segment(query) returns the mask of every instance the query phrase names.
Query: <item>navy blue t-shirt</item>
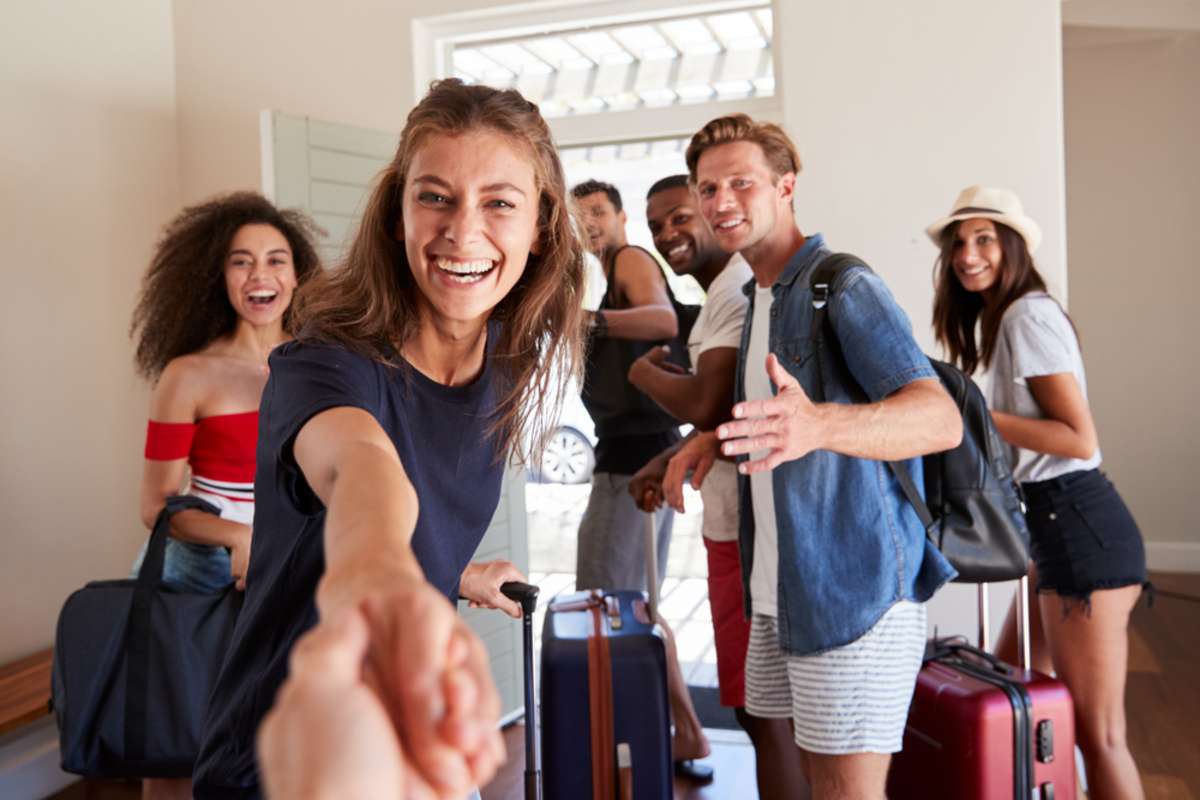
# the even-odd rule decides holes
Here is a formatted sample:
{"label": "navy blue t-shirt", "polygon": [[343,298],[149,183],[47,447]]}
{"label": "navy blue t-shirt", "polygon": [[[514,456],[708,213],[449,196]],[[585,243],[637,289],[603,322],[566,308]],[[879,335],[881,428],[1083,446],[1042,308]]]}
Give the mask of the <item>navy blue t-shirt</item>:
{"label": "navy blue t-shirt", "polygon": [[[255,514],[245,603],[210,702],[201,753],[196,766],[194,791],[197,798],[235,798],[260,796],[254,751],[256,730],[286,676],[289,653],[296,639],[318,621],[314,595],[324,571],[323,537],[325,510],[296,465],[292,450],[296,435],[311,417],[334,407],[357,407],[369,412],[389,435],[419,499],[419,512],[411,546],[429,582],[454,602],[461,574],[480,542],[498,504],[503,468],[487,430],[498,394],[489,357],[480,376],[468,385],[450,388],[430,380],[415,369],[388,366],[334,345],[291,342],[278,347],[269,358],[271,373],[262,398],[255,482]],[[489,350],[497,337],[489,330]]]}

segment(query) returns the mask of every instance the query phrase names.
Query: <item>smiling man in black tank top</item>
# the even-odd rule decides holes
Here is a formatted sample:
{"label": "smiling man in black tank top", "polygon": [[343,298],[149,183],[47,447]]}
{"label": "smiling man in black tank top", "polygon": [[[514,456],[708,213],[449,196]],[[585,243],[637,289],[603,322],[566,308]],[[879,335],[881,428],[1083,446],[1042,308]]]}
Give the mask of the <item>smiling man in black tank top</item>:
{"label": "smiling man in black tank top", "polygon": [[[651,347],[677,335],[678,324],[663,270],[645,249],[627,244],[625,229],[626,218],[617,188],[598,181],[586,181],[572,190],[588,236],[588,245],[603,265],[607,286],[600,308],[595,315],[582,398],[595,424],[598,440],[591,495],[579,529],[576,588],[645,589],[644,519],[626,489],[632,476],[646,461],[679,439],[678,422],[627,381],[628,367]],[[657,513],[659,582],[665,570],[674,513],[668,510]]]}

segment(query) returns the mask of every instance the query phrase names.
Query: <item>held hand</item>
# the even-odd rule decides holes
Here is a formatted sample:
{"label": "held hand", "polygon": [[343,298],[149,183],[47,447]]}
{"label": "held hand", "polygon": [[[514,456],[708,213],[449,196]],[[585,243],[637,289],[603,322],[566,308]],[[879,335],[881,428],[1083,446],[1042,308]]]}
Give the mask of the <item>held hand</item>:
{"label": "held hand", "polygon": [[634,474],[629,484],[628,489],[638,507],[645,512],[652,512],[661,507],[664,498],[662,484],[666,471],[667,459],[657,456]]}
{"label": "held hand", "polygon": [[665,500],[671,507],[680,513],[684,513],[683,483],[688,473],[692,472],[691,485],[694,489],[699,489],[718,456],[719,441],[713,432],[702,432],[693,437],[670,459],[662,484]]}
{"label": "held hand", "polygon": [[440,798],[462,797],[474,786],[486,784],[504,758],[504,748],[496,727],[500,711],[499,697],[491,677],[483,645],[442,594],[421,577],[369,565],[352,570],[350,577],[327,572],[317,598],[323,616],[333,615],[348,605],[359,605],[367,622],[369,641],[363,680],[376,693],[392,720],[407,762],[413,767],[408,777],[409,792]]}
{"label": "held hand", "polygon": [[411,771],[386,708],[363,680],[363,666],[368,647],[368,628],[360,609],[352,609],[320,623],[299,640],[291,653],[289,676],[277,694],[275,703],[259,727],[257,753],[266,793],[273,798],[402,797]]}
{"label": "held hand", "polygon": [[239,525],[238,528],[244,528],[244,535],[239,535],[230,548],[231,574],[235,581],[236,590],[244,591],[246,587],[246,579],[251,549],[252,531],[251,526]]}
{"label": "held hand", "polygon": [[814,404],[796,380],[779,362],[774,354],[768,354],[765,367],[771,380],[778,388],[778,394],[774,398],[738,403],[733,410],[735,420],[718,426],[717,435],[724,442],[720,451],[729,456],[767,450],[766,457],[739,464],[739,471],[744,475],[773,469],[783,462],[798,459],[821,447],[822,421],[819,407]]}
{"label": "held hand", "polygon": [[499,609],[513,618],[521,619],[522,613],[520,605],[503,595],[499,589],[502,584],[509,581],[528,582],[527,579],[515,565],[505,559],[496,561],[472,563],[467,566],[462,575],[460,583],[460,595],[469,602],[471,608]]}

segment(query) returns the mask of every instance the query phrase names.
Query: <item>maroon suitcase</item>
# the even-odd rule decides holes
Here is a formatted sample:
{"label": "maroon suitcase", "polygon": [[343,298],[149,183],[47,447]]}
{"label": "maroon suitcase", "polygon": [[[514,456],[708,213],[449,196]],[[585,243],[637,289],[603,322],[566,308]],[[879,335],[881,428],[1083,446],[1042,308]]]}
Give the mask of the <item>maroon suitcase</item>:
{"label": "maroon suitcase", "polygon": [[[888,796],[895,799],[1016,800],[1075,800],[1074,722],[1072,701],[1064,683],[1038,672],[1009,665],[960,639],[933,639],[929,644],[924,665],[919,674],[907,723],[902,752],[894,756],[888,782]],[[1026,597],[1027,579],[1020,580],[1018,614],[1023,664],[1028,664]],[[986,642],[986,585],[980,584],[980,643]]]}

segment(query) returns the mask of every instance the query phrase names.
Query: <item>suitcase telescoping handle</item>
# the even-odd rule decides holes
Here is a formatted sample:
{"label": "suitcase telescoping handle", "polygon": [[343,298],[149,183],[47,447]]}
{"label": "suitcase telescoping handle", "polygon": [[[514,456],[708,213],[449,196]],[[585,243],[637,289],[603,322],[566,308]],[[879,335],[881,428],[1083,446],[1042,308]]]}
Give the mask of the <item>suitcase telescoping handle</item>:
{"label": "suitcase telescoping handle", "polygon": [[525,743],[526,759],[525,782],[525,800],[541,800],[541,778],[537,737],[536,707],[533,682],[533,615],[536,607],[539,587],[521,582],[506,582],[499,587],[503,594],[521,606],[523,619],[524,681],[525,709]]}
{"label": "suitcase telescoping handle", "polygon": [[648,602],[648,614],[652,625],[657,621],[658,594],[658,583],[656,528],[655,514],[652,510],[645,515],[646,523],[645,552],[646,579]]}
{"label": "suitcase telescoping handle", "polygon": [[[1028,575],[1020,577],[1016,594],[1016,622],[1018,638],[1018,666],[1025,671],[1031,668],[1028,597]],[[980,650],[987,651],[987,645],[990,638],[990,630],[988,608],[988,583],[979,583],[978,588],[978,607],[979,611],[978,628],[978,646]]]}

